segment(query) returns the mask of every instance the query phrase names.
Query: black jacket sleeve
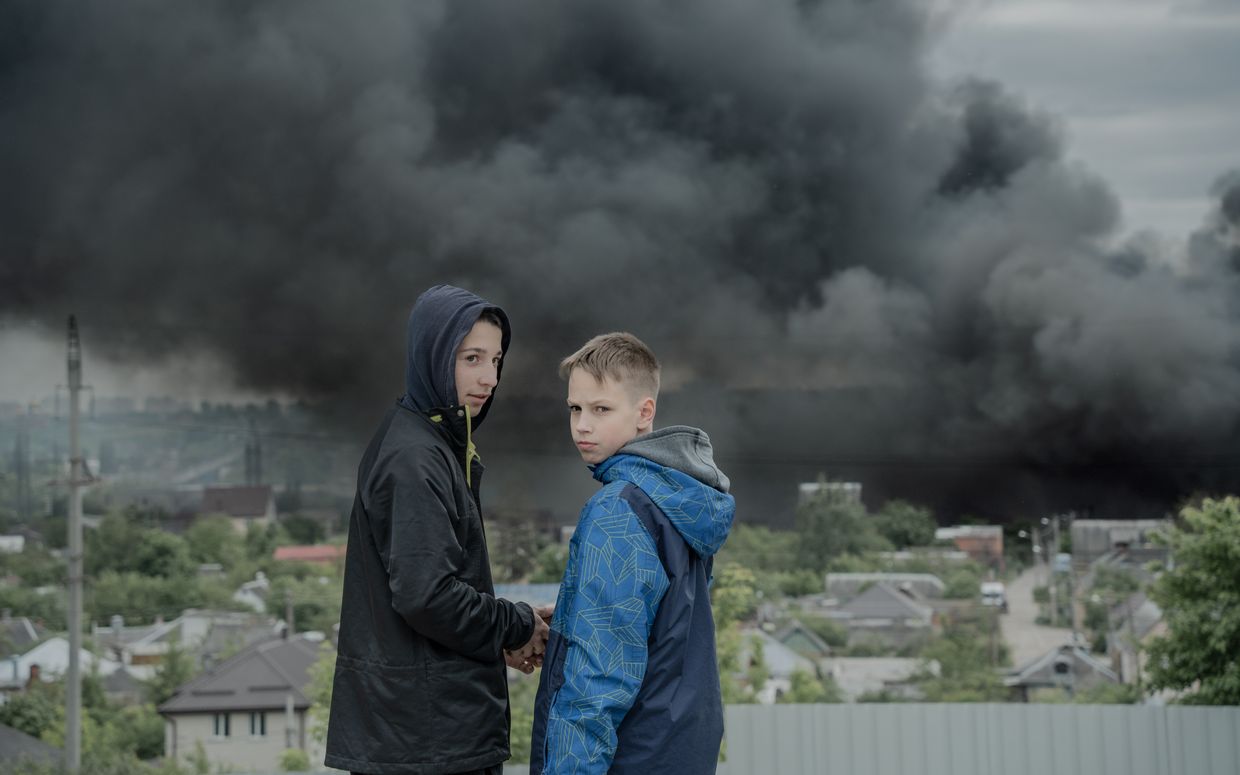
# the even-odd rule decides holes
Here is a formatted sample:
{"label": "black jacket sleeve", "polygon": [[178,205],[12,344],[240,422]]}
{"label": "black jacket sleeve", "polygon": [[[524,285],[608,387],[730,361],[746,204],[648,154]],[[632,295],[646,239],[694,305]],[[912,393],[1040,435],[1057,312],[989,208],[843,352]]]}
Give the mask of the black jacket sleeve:
{"label": "black jacket sleeve", "polygon": [[499,659],[502,649],[516,649],[528,642],[534,631],[534,615],[528,603],[515,603],[481,592],[457,578],[467,559],[453,527],[457,509],[452,493],[452,463],[437,448],[403,449],[388,460],[373,482],[370,516],[371,530],[388,574],[393,607],[414,630],[447,648],[479,660]]}

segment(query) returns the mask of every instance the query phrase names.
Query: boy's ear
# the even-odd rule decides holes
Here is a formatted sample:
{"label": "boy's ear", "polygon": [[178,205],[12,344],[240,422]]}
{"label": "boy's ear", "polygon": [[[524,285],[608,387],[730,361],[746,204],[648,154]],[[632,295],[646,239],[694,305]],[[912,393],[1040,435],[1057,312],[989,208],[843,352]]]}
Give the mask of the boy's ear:
{"label": "boy's ear", "polygon": [[639,433],[646,433],[651,430],[656,411],[656,403],[653,397],[645,397],[639,404],[639,422],[638,429]]}

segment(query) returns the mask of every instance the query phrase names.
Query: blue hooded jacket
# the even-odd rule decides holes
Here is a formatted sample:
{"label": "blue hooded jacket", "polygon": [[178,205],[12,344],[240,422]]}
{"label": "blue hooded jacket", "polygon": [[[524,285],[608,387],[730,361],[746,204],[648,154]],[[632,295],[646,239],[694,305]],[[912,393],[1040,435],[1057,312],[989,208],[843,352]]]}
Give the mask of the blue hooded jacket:
{"label": "blue hooded jacket", "polygon": [[728,480],[714,463],[709,438],[701,430],[675,425],[637,438],[593,469],[594,476],[605,485],[586,503],[570,546],[569,557],[554,616],[536,702],[530,770],[533,775],[568,773],[714,773],[723,731],[722,706],[708,586],[712,559],[726,539],[734,517],[734,499],[727,494]]}

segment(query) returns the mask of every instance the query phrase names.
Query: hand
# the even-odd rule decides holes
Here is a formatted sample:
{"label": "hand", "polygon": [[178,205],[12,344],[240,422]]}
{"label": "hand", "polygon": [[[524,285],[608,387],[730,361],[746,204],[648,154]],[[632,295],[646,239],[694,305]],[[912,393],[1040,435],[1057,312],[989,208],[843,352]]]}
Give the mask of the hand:
{"label": "hand", "polygon": [[541,667],[542,661],[541,655],[535,657],[523,658],[519,656],[516,652],[504,651],[504,660],[507,666],[520,671],[528,675],[532,673],[536,667]]}
{"label": "hand", "polygon": [[554,604],[552,605],[537,606],[533,608],[533,610],[536,616],[549,624],[553,618],[554,610]]}
{"label": "hand", "polygon": [[534,620],[534,630],[529,641],[520,648],[513,651],[513,655],[523,660],[528,660],[537,656],[541,663],[541,656],[545,651],[550,632],[548,622],[540,615],[535,615]]}

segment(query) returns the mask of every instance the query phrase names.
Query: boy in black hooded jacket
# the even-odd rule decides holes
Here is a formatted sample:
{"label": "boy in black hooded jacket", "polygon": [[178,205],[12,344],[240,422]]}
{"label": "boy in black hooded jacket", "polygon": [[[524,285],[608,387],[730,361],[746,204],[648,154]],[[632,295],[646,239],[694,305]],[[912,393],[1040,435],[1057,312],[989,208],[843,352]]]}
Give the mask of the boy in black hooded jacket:
{"label": "boy in black hooded jacket", "polygon": [[511,336],[505,312],[466,290],[436,285],[417,299],[409,320],[406,393],[385,417],[362,458],[349,530],[338,652],[324,764],[353,772],[440,774],[495,771],[509,756],[509,715],[505,659],[516,666],[542,653],[548,626],[528,605],[495,598],[479,504],[479,485],[483,469],[472,441],[472,431],[486,418]]}

